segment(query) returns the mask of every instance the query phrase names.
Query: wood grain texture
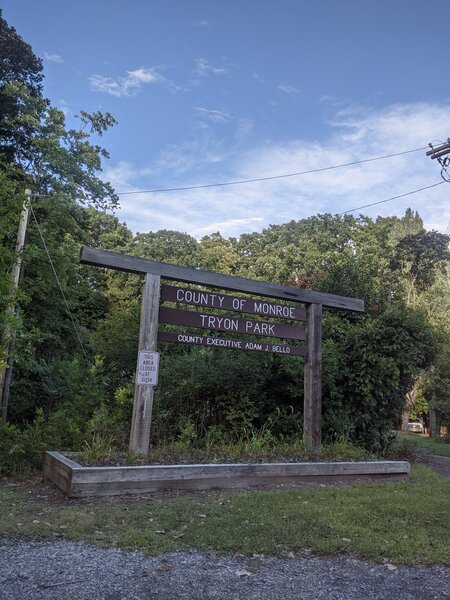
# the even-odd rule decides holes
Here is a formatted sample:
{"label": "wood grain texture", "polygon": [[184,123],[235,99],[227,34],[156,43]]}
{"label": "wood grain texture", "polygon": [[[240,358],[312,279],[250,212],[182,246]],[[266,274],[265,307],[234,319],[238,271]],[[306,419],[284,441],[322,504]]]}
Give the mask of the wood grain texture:
{"label": "wood grain texture", "polygon": [[58,488],[68,495],[70,495],[72,484],[72,479],[73,469],[79,467],[78,465],[60,453],[54,452],[46,452],[44,459],[43,470],[43,480],[52,482]]}
{"label": "wood grain texture", "polygon": [[205,346],[213,348],[222,348],[234,350],[253,351],[267,352],[285,355],[298,356],[305,356],[307,351],[305,346],[293,346],[280,343],[268,344],[264,342],[250,340],[223,338],[211,336],[204,336],[195,334],[160,331],[158,334],[158,341],[174,343],[180,343]]}
{"label": "wood grain texture", "polygon": [[214,308],[222,310],[233,311],[241,313],[254,314],[262,317],[304,321],[306,320],[306,310],[301,307],[284,304],[274,304],[260,299],[246,298],[226,295],[219,293],[212,293],[207,291],[186,287],[171,286],[166,284],[161,286],[161,301],[166,301],[190,305]]}
{"label": "wood grain texture", "polygon": [[304,443],[306,448],[313,451],[318,456],[321,444],[321,415],[322,393],[322,351],[321,347],[322,331],[322,306],[317,304],[312,304],[307,307],[306,336],[306,345],[307,349],[304,374]]}
{"label": "wood grain texture", "polygon": [[255,335],[261,337],[275,337],[281,339],[305,340],[306,336],[306,329],[302,327],[281,323],[239,317],[214,314],[203,312],[197,312],[166,307],[161,307],[159,311],[159,320],[163,323],[172,324],[203,329],[236,333],[243,333],[247,335]]}
{"label": "wood grain texture", "polygon": [[394,478],[405,478],[410,472],[409,462],[401,461],[346,462],[333,463],[329,462],[234,464],[153,465],[149,466],[121,467],[82,467],[70,460],[73,467],[69,466],[64,456],[58,453],[45,453],[46,478],[71,497],[101,496],[149,492],[159,489],[187,489],[244,488],[285,483],[297,484],[306,481],[330,481],[367,478],[377,478],[390,480]]}
{"label": "wood grain texture", "polygon": [[362,312],[364,311],[364,300],[323,293],[243,278],[164,263],[133,256],[84,246],[81,250],[80,261],[84,264],[111,268],[128,272],[135,273],[160,275],[166,279],[189,283],[194,283],[221,289],[241,292],[303,303],[317,303],[330,307]]}
{"label": "wood grain texture", "polygon": [[[136,383],[131,427],[129,451],[138,454],[148,454],[150,435],[154,389],[154,385],[137,385]],[[157,351],[158,318],[160,289],[160,277],[155,275],[147,274],[144,283],[141,307],[140,330],[139,346],[138,351]]]}

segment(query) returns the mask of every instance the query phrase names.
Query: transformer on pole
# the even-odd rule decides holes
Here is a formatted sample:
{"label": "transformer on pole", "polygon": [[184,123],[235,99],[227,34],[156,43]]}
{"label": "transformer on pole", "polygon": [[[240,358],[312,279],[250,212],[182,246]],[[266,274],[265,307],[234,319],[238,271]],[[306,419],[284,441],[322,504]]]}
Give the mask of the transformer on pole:
{"label": "transformer on pole", "polygon": [[450,165],[450,156],[448,156],[450,153],[450,138],[448,138],[446,143],[440,145],[436,147],[433,147],[432,143],[429,144],[430,150],[426,152],[426,155],[431,157],[431,159],[436,159],[442,167],[441,172],[441,176],[445,181],[450,182],[450,173],[446,170]]}

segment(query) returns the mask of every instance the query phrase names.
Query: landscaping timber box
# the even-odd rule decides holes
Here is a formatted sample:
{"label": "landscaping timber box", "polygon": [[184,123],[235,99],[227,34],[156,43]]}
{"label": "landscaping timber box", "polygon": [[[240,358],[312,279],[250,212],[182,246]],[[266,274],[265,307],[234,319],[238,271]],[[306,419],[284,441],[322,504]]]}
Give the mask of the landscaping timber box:
{"label": "landscaping timber box", "polygon": [[410,463],[403,461],[342,462],[255,463],[170,465],[86,467],[57,452],[46,452],[43,471],[44,480],[50,481],[70,497],[83,497],[143,493],[164,489],[192,489],[203,490],[227,488],[246,488],[278,484],[292,484],[305,482],[342,481],[368,479],[404,480],[410,472]]}

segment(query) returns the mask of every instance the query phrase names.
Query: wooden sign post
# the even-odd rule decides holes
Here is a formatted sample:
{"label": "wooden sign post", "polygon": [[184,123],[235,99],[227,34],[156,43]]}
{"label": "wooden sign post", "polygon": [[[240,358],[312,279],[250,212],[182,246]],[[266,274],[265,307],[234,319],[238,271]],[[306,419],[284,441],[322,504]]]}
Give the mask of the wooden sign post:
{"label": "wooden sign post", "polygon": [[322,306],[319,304],[309,304],[307,308],[306,337],[306,344],[307,350],[304,374],[304,442],[306,448],[316,454],[319,454],[321,443],[321,414],[322,392],[322,352],[321,348],[322,328]]}
{"label": "wooden sign post", "polygon": [[[138,362],[130,439],[129,451],[138,454],[148,454],[154,391],[154,383],[140,383],[138,370],[140,362],[138,357]],[[158,319],[160,288],[160,276],[147,274],[144,282],[141,308],[140,329],[138,356],[145,351],[156,352],[157,348]]]}
{"label": "wooden sign post", "polygon": [[[141,353],[145,352],[156,353],[158,339],[164,341],[306,356],[304,383],[304,445],[316,454],[320,452],[321,436],[322,354],[321,348],[322,326],[322,306],[355,311],[364,311],[364,302],[358,299],[323,293],[163,263],[129,255],[83,247],[81,253],[81,263],[146,275],[141,310],[141,318],[136,386],[130,441],[130,451],[140,454],[148,454],[151,418],[155,380],[152,376],[151,370],[156,368],[152,358],[146,366]],[[160,277],[170,280],[256,295],[262,297],[304,304],[306,309],[288,304],[276,304],[257,299],[236,297],[185,288],[163,286],[162,300],[258,315],[267,318],[285,319],[291,321],[306,320],[306,328],[283,323],[225,316],[216,314],[187,311],[165,307],[159,309]],[[260,343],[243,340],[170,332],[158,332],[158,321],[216,331],[234,332],[264,337],[282,338],[284,342],[274,343]],[[295,340],[306,340],[306,346],[286,345],[284,339]],[[150,369],[142,379],[139,375],[140,367]]]}

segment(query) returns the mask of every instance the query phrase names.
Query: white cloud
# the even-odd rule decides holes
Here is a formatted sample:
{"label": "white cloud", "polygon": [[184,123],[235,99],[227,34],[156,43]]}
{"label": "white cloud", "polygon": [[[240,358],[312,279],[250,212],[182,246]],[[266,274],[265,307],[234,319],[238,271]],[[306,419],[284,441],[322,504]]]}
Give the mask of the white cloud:
{"label": "white cloud", "polygon": [[66,116],[70,113],[72,112],[66,100],[62,99],[60,99],[58,103],[58,107],[64,114]]}
{"label": "white cloud", "polygon": [[196,107],[196,111],[199,115],[204,116],[208,119],[216,123],[222,123],[230,121],[232,119],[231,115],[224,111],[209,109],[202,107]]}
{"label": "white cloud", "polygon": [[288,84],[280,84],[277,88],[287,94],[299,93],[299,89],[292,85]]}
{"label": "white cloud", "polygon": [[337,106],[341,106],[347,104],[347,101],[341,99],[330,95],[324,94],[319,98],[319,102],[323,104],[328,104],[336,107]]}
{"label": "white cloud", "polygon": [[[440,167],[426,155],[424,149],[416,152],[342,168],[248,184],[121,197],[122,210],[119,215],[134,230],[178,229],[199,237],[219,230],[225,236],[237,236],[243,233],[325,212],[338,213],[390,198],[440,181]],[[450,130],[450,106],[424,103],[392,106],[379,110],[350,106],[336,113],[330,124],[327,137],[320,141],[300,139],[249,148],[241,145],[232,137],[225,146],[222,139],[209,136],[166,149],[159,157],[144,169],[137,169],[131,164],[122,164],[106,172],[117,191],[188,186],[267,177],[319,169],[426,146],[428,142],[440,138]],[[371,217],[394,215],[401,216],[409,206],[419,211],[427,228],[444,232],[450,220],[449,186],[444,184],[432,189],[357,211]]]}
{"label": "white cloud", "polygon": [[197,59],[194,71],[196,75],[200,77],[204,77],[210,75],[226,75],[228,72],[225,67],[217,67],[210,64],[206,57]]}
{"label": "white cloud", "polygon": [[61,55],[44,52],[44,57],[47,61],[55,63],[60,63],[58,64],[64,63],[64,59],[60,56]]}
{"label": "white cloud", "polygon": [[204,19],[201,19],[197,20],[191,20],[188,24],[192,27],[199,28],[206,28],[210,27],[210,22]]}
{"label": "white cloud", "polygon": [[218,231],[225,237],[232,236],[236,229],[243,230],[254,229],[259,227],[263,221],[263,217],[247,217],[249,218],[233,219],[229,219],[222,221],[207,224],[207,225],[195,229],[191,232],[193,236],[198,238]]}
{"label": "white cloud", "polygon": [[132,71],[127,71],[127,75],[116,79],[95,74],[89,78],[92,90],[98,92],[106,93],[119,98],[132,96],[138,93],[144,84],[159,83],[165,80],[155,68],[146,68],[142,67]]}

